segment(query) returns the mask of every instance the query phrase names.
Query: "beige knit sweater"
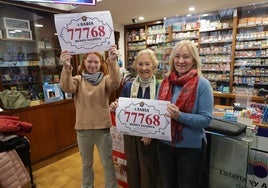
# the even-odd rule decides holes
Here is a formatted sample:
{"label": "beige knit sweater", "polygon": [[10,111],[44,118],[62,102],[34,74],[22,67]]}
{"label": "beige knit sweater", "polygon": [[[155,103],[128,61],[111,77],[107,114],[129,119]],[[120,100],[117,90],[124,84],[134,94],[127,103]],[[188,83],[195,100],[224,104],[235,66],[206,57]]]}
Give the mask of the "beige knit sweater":
{"label": "beige knit sweater", "polygon": [[[76,118],[75,129],[79,130],[88,129],[100,129],[107,128],[111,127],[111,123],[109,107],[109,97],[112,91],[116,90],[120,86],[120,82],[121,78],[120,71],[117,63],[113,64],[108,64],[109,70],[109,74],[105,75],[101,81],[98,85],[93,85],[85,80],[79,75],[72,77],[72,73],[71,70],[65,70],[64,67],[61,73],[60,84],[63,91],[69,93],[74,93],[74,102],[76,110]],[[67,116],[71,114],[66,114]]]}

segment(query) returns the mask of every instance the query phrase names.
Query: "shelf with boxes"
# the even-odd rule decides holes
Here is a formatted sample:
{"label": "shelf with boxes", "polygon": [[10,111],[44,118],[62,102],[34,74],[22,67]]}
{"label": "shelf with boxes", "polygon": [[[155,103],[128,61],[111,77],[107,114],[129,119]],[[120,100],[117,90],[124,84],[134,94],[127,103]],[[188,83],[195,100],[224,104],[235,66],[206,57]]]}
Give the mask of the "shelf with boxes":
{"label": "shelf with boxes", "polygon": [[176,42],[182,40],[190,40],[196,44],[198,47],[199,39],[199,17],[195,16],[188,17],[182,16],[184,17],[179,17],[173,18],[170,20],[169,21],[165,20],[165,24],[164,22],[165,27],[170,28],[171,32],[171,38],[170,40],[175,43]]}
{"label": "shelf with boxes", "polygon": [[233,93],[242,93],[246,92],[249,94],[257,95],[259,89],[263,88],[267,88],[268,84],[268,44],[268,17],[267,6],[260,6],[253,9],[249,9],[249,7],[244,7],[239,10],[239,15],[237,26],[237,31],[235,43],[234,73],[233,86]]}
{"label": "shelf with boxes", "polygon": [[170,43],[161,43],[163,44],[153,45],[152,45],[148,47],[154,51],[159,62],[158,68],[157,69],[157,74],[156,72],[157,79],[162,79],[165,75],[167,72],[169,68],[169,59],[172,48],[172,44]]}
{"label": "shelf with boxes", "polygon": [[137,55],[138,51],[147,48],[151,48],[149,49],[155,50],[157,56],[160,64],[159,67],[159,72],[160,74],[164,72],[165,72],[167,64],[168,56],[171,45],[169,44],[170,38],[170,31],[166,28],[164,27],[162,19],[161,21],[155,21],[139,24],[125,26],[125,38],[126,48],[125,53],[126,65],[126,69],[132,69],[133,62],[136,55]]}
{"label": "shelf with boxes", "polygon": [[[235,7],[188,16],[173,17],[162,20],[161,27],[154,22],[150,22],[125,26],[125,33],[126,47],[125,51],[126,65],[126,69],[132,66],[134,58],[138,50],[148,47],[155,51],[160,62],[159,72],[163,75],[168,71],[168,61],[171,50],[176,42],[185,39],[190,40],[196,44],[199,50],[201,60],[203,65],[202,70],[204,76],[209,79],[215,92],[226,93],[238,93],[251,91],[249,94],[256,95],[259,89],[267,87],[267,56],[268,50],[267,46],[268,42],[268,20],[267,11],[268,3],[262,3],[241,7]],[[134,42],[136,44],[140,42],[139,48],[135,47],[135,52],[129,50],[129,45]],[[158,31],[154,31],[156,35],[159,34],[159,36],[154,36],[150,31],[148,34],[148,27],[151,31],[154,24],[154,28],[162,28]],[[166,42],[162,41],[158,42],[157,38],[165,38]],[[137,41],[137,32],[139,35]]]}
{"label": "shelf with boxes", "polygon": [[196,17],[190,17],[192,18],[186,17],[175,17],[177,18],[173,18],[171,22],[176,24],[171,24],[168,22],[164,21],[164,26],[162,27],[166,28],[169,37],[166,43],[161,44],[161,46],[157,48],[157,47],[154,49],[159,60],[160,61],[159,72],[162,73],[161,77],[163,78],[167,72],[169,68],[169,59],[171,52],[172,48],[175,44],[177,42],[181,40],[190,40],[196,44],[198,47],[199,35],[199,25],[198,18]]}
{"label": "shelf with boxes", "polygon": [[169,66],[168,63],[170,53],[172,48],[172,44],[170,43],[171,39],[170,32],[170,28],[167,28],[164,26],[162,21],[154,21],[156,22],[149,23],[147,26],[147,33],[146,31],[147,36],[146,43],[148,48],[152,49],[154,51],[159,62],[158,70],[156,75],[158,80],[163,78],[163,77],[167,72]]}
{"label": "shelf with boxes", "polygon": [[127,69],[131,69],[133,61],[139,50],[144,49],[148,46],[146,46],[145,26],[146,25],[134,25],[136,26],[125,27],[125,32],[124,30],[125,36],[125,43],[126,48],[125,53],[126,61],[126,67]]}
{"label": "shelf with boxes", "polygon": [[0,90],[10,89],[15,90],[28,90],[32,97],[32,100],[43,99],[43,86],[44,82],[55,83],[59,82],[59,78],[62,65],[59,64],[60,49],[57,36],[55,34],[56,32],[54,24],[54,13],[43,11],[36,11],[33,9],[1,3],[0,10],[0,17],[3,17],[0,21],[0,29],[2,32],[2,38],[0,38],[0,73],[1,79]]}
{"label": "shelf with boxes", "polygon": [[232,60],[232,52],[233,30],[233,9],[221,10],[223,11],[211,12],[210,14],[202,15],[200,17],[199,24],[200,22],[199,35],[199,48],[201,61],[203,65],[202,71],[205,77],[210,80],[212,86],[214,91],[226,92],[230,92],[230,76]]}

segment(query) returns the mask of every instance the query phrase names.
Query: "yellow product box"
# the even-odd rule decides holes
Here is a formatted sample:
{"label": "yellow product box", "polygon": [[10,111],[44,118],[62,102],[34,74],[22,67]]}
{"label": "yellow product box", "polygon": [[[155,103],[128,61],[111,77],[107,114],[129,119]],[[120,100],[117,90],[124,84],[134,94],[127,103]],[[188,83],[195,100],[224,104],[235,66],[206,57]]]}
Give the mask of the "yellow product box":
{"label": "yellow product box", "polygon": [[267,25],[268,23],[268,15],[267,17],[263,17],[262,22],[263,25]]}
{"label": "yellow product box", "polygon": [[258,25],[262,25],[263,21],[263,18],[261,17],[256,17],[256,24]]}
{"label": "yellow product box", "polygon": [[256,23],[256,17],[250,17],[249,19],[248,17],[247,25],[250,26],[257,24]]}
{"label": "yellow product box", "polygon": [[247,26],[248,20],[248,18],[240,18],[238,22],[238,27],[240,27]]}

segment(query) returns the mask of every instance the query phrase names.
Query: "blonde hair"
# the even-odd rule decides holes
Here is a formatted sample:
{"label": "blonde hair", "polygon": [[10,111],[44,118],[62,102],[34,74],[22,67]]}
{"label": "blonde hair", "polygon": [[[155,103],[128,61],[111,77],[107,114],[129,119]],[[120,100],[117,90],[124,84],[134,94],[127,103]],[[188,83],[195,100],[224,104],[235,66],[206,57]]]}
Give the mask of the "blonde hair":
{"label": "blonde hair", "polygon": [[179,42],[173,47],[169,60],[169,63],[170,67],[168,73],[167,73],[168,75],[172,73],[172,72],[176,72],[176,70],[174,64],[174,60],[178,52],[181,48],[185,46],[189,51],[192,57],[195,64],[193,68],[198,70],[197,71],[199,76],[202,76],[202,62],[201,64],[199,53],[197,48],[195,44],[192,42],[188,40],[183,40]]}
{"label": "blonde hair", "polygon": [[104,59],[103,55],[99,52],[87,52],[89,53],[85,53],[82,58],[82,61],[78,69],[77,73],[80,75],[82,74],[82,72],[86,71],[86,69],[85,64],[84,64],[88,55],[93,54],[97,55],[99,58],[101,66],[100,67],[100,71],[104,73],[105,74],[109,73],[108,72],[108,67],[105,60]]}
{"label": "blonde hair", "polygon": [[136,56],[133,63],[133,67],[135,70],[136,72],[136,69],[138,62],[139,57],[144,54],[148,54],[149,55],[152,62],[154,72],[156,70],[159,64],[159,62],[154,52],[155,51],[153,51],[150,49],[142,49],[144,50],[140,50]]}

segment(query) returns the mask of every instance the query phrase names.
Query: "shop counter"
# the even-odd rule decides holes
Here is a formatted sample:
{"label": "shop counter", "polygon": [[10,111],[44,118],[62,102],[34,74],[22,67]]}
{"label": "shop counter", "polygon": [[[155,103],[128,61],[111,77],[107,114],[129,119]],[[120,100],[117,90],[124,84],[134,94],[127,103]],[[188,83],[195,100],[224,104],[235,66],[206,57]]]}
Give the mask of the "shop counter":
{"label": "shop counter", "polygon": [[228,136],[212,132],[207,132],[208,144],[208,152],[209,154],[207,159],[209,164],[208,166],[209,170],[209,179],[208,183],[210,188],[229,188],[246,187],[247,181],[247,172],[248,156],[251,145],[253,141],[253,134],[248,132],[252,132],[254,130],[247,130],[246,132],[241,134],[237,136]]}
{"label": "shop counter", "polygon": [[268,126],[249,126],[244,132],[236,136],[230,136],[211,131],[206,131],[208,142],[207,168],[209,174],[207,182],[207,187],[212,188],[243,188],[253,188],[257,188],[268,187]]}
{"label": "shop counter", "polygon": [[33,125],[31,132],[26,135],[30,142],[31,148],[31,155],[32,163],[39,162],[59,153],[60,152],[70,148],[77,145],[76,138],[76,133],[74,128],[75,122],[75,107],[72,98],[67,100],[62,100],[57,102],[37,104],[29,107],[20,109],[12,110],[6,110],[0,113],[2,115],[18,116],[21,121],[28,122]]}

